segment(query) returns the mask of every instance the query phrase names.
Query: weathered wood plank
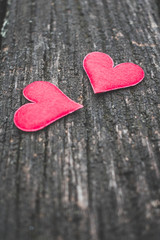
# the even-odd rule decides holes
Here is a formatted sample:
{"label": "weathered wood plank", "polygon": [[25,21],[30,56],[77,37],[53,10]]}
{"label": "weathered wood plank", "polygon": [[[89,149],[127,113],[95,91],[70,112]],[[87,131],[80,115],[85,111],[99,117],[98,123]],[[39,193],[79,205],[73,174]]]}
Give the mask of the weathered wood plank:
{"label": "weathered wood plank", "polygon": [[[139,240],[147,239],[158,240],[160,233],[160,127],[159,113],[160,107],[160,83],[159,79],[160,67],[160,54],[159,1],[144,0],[144,1],[86,0],[10,0],[7,5],[2,5],[0,0],[1,12],[7,12],[6,16],[1,17],[0,25],[1,29],[5,20],[7,22],[1,44],[1,64],[0,97],[1,101],[0,116],[0,150],[1,154],[0,169],[0,235],[3,240],[33,239],[38,240],[69,240],[73,239],[86,240]],[[13,116],[16,109],[26,102],[22,94],[22,89],[28,84],[36,80],[43,80],[52,82],[71,98],[76,101],[83,104],[84,108],[52,124],[45,129],[35,133],[25,133],[18,130],[13,123]],[[138,64],[144,68],[146,75],[145,80],[140,84],[132,88],[94,95],[87,77],[82,68],[82,62],[85,55],[91,51],[101,51],[106,52],[114,58],[116,64],[123,62],[130,61]]]}

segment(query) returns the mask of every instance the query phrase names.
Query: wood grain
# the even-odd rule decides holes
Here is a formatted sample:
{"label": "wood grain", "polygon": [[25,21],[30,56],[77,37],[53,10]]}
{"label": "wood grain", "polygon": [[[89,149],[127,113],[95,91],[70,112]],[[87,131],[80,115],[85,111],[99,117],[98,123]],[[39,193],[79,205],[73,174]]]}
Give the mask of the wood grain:
{"label": "wood grain", "polygon": [[[160,17],[160,5],[158,0],[64,0],[12,0],[6,1],[0,0],[1,53],[0,74],[0,216],[0,235],[2,240],[75,240],[158,240],[160,235],[160,122],[159,118],[160,106],[160,29],[159,25]],[[22,90],[26,85],[37,80],[44,80],[53,83],[72,99],[84,105],[84,108],[52,124],[45,129],[35,133],[26,133],[19,130],[14,126],[13,119],[14,112],[26,101],[22,95]],[[144,70],[146,75],[144,81],[135,87],[95,95],[82,66],[83,59],[89,51],[102,51],[108,53],[114,60],[116,64],[129,61],[140,65]]]}

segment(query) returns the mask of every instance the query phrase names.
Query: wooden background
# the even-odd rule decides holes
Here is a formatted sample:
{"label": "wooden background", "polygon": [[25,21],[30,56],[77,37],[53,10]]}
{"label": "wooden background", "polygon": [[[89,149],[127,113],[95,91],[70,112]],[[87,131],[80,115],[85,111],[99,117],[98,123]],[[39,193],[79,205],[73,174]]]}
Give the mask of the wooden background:
{"label": "wooden background", "polygon": [[[159,118],[160,106],[160,0],[7,0],[0,0],[1,55],[0,72],[0,199],[0,240],[131,240],[160,240],[160,122]],[[52,124],[43,130],[35,133],[26,133],[19,130],[14,126],[13,119],[14,112],[23,104],[27,102],[22,95],[22,90],[26,85],[37,80],[44,80],[53,83],[72,99],[84,105],[84,108]],[[146,75],[144,81],[135,87],[95,95],[82,66],[84,56],[91,51],[102,51],[108,53],[114,60],[116,64],[129,61],[140,65],[144,70]]]}

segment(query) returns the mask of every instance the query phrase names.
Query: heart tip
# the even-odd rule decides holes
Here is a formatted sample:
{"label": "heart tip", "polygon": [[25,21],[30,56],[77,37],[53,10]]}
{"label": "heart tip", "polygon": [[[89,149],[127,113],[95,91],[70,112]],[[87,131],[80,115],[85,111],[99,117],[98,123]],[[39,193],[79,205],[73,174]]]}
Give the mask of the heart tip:
{"label": "heart tip", "polygon": [[78,106],[77,104],[78,109],[76,110],[83,108],[84,106],[78,103]]}

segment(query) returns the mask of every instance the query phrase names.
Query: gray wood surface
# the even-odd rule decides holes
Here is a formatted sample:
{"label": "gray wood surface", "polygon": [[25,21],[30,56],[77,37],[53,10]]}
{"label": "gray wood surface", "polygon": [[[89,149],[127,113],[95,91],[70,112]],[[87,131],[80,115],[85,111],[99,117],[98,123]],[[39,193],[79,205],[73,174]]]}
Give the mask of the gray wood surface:
{"label": "gray wood surface", "polygon": [[[0,0],[1,53],[0,76],[0,240],[126,240],[160,240],[160,121],[159,117],[160,107],[160,4],[159,0],[8,0]],[[44,80],[53,83],[72,99],[84,105],[84,108],[52,124],[43,130],[33,133],[26,133],[19,130],[14,126],[13,120],[14,112],[23,104],[27,102],[22,95],[22,90],[26,85],[37,80]],[[84,56],[91,51],[100,51],[108,53],[114,60],[116,64],[129,61],[140,65],[144,70],[146,75],[144,81],[135,87],[95,95],[82,66]]]}

